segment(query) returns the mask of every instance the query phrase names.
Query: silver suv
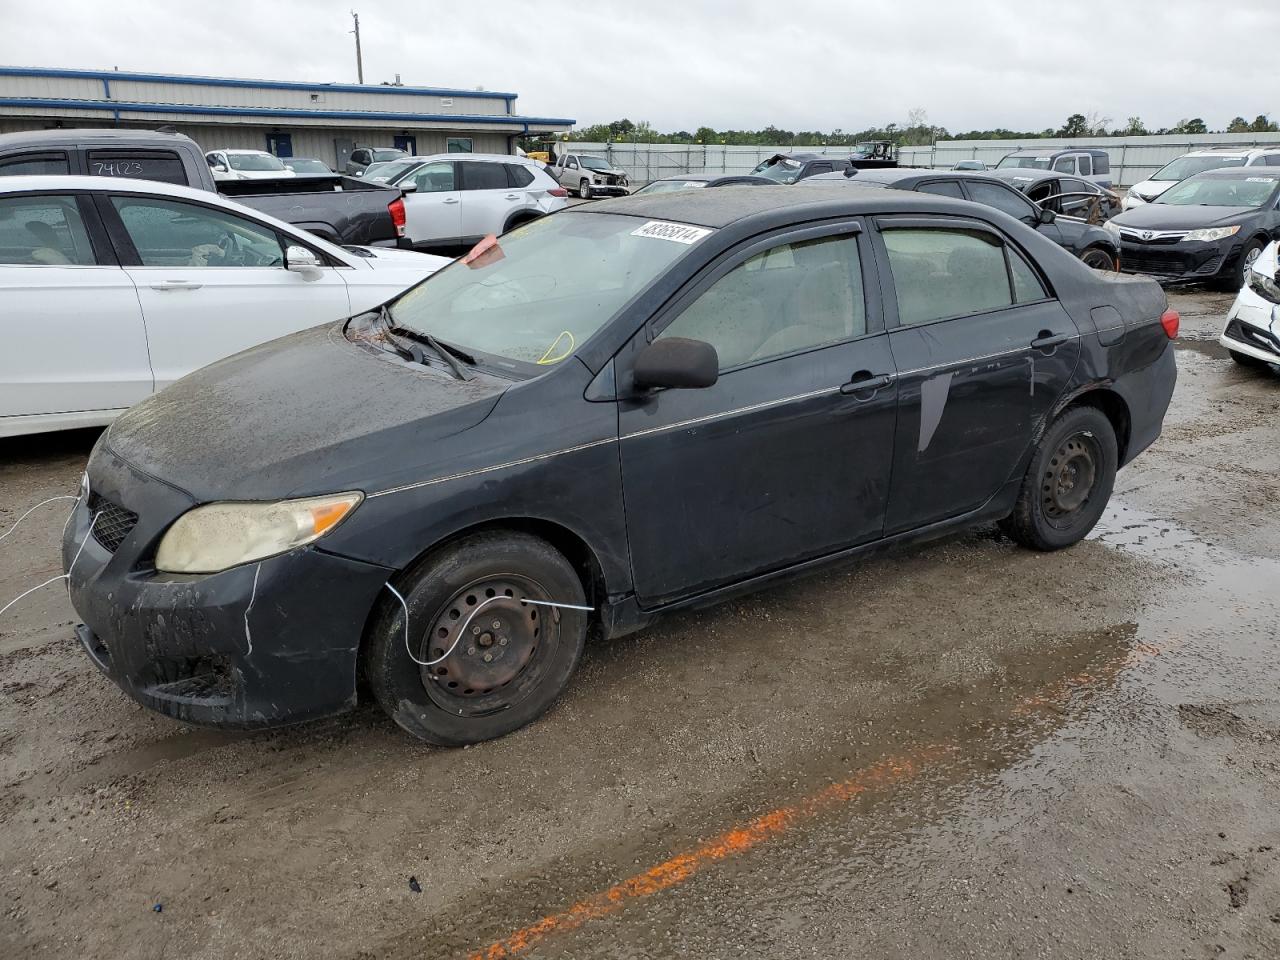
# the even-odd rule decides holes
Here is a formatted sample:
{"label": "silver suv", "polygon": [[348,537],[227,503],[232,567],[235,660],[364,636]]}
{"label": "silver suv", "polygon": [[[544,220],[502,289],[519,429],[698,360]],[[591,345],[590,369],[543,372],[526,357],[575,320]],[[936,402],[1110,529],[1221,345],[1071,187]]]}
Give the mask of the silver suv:
{"label": "silver suv", "polygon": [[1132,186],[1127,192],[1122,202],[1123,209],[1127,210],[1153,201],[1175,184],[1187,178],[1209,170],[1229,167],[1262,165],[1280,168],[1280,146],[1258,148],[1218,148],[1197,150],[1184,154],[1167,164],[1151,177]]}
{"label": "silver suv", "polygon": [[452,153],[402,159],[383,166],[369,176],[371,180],[388,183],[405,191],[405,236],[417,248],[471,245],[489,234],[501,234],[518,225],[567,206],[567,191],[552,180],[539,163],[516,156]]}

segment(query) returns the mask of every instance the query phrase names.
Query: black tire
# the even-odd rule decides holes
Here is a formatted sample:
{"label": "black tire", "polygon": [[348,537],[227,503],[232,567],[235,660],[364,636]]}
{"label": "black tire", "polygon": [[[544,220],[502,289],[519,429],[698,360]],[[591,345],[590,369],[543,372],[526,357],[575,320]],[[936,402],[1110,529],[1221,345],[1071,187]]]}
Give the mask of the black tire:
{"label": "black tire", "polygon": [[1000,523],[1001,529],[1017,543],[1034,550],[1051,551],[1074,545],[1091,531],[1104,511],[1112,491],[1118,464],[1118,449],[1114,429],[1105,415],[1095,407],[1077,406],[1066,409],[1049,427],[1035,450],[1012,513]]}
{"label": "black tire", "polygon": [[1226,292],[1238,292],[1245,284],[1249,268],[1265,247],[1265,242],[1255,239],[1244,246],[1234,270],[1229,274],[1218,279],[1214,286]]}
{"label": "black tire", "polygon": [[1102,247],[1096,246],[1091,246],[1081,253],[1080,259],[1085,265],[1094,269],[1105,270],[1114,272],[1116,268],[1116,260],[1111,252]]}
{"label": "black tire", "polygon": [[516,228],[540,218],[537,216],[525,214],[513,216],[503,228],[501,235],[508,233]]}
{"label": "black tire", "polygon": [[1233,350],[1229,350],[1230,357],[1235,363],[1247,368],[1256,369],[1262,369],[1270,366],[1267,362],[1249,355]]}
{"label": "black tire", "polygon": [[584,178],[580,181],[577,192],[580,199],[587,200],[591,199],[592,192],[591,188],[590,181]]}
{"label": "black tire", "polygon": [[410,644],[418,661],[441,661],[430,667],[415,663],[406,649],[404,607],[390,594],[371,623],[364,650],[364,671],[377,701],[398,725],[419,739],[442,746],[460,746],[500,737],[528,724],[547,710],[567,685],[582,652],[588,624],[586,611],[522,604],[522,598],[584,605],[583,584],[569,562],[545,541],[521,532],[489,531],[464,538],[425,558],[393,583],[408,605]]}

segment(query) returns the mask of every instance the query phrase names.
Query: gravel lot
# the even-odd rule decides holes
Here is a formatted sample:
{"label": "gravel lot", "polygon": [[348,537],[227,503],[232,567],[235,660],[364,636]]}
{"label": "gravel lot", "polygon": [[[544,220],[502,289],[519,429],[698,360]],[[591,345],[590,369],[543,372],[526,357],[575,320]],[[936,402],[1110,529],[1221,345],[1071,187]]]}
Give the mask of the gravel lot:
{"label": "gravel lot", "polygon": [[[1184,316],[1178,388],[1162,440],[1120,475],[1112,509],[1090,541],[1053,556],[1023,552],[989,528],[667,621],[641,634],[589,648],[571,692],[542,721],[504,740],[463,751],[431,750],[411,741],[371,706],[336,720],[263,735],[195,730],[141,710],[95,671],[72,640],[73,611],[56,585],[29,597],[0,620],[0,956],[243,958],[655,957],[1280,957],[1280,660],[1275,656],[1280,607],[1280,447],[1275,440],[1280,378],[1236,368],[1214,342],[1229,296],[1186,292],[1171,297]],[[0,442],[0,531],[38,499],[75,491],[93,432]],[[0,600],[59,572],[56,544],[66,513],[56,504],[32,516],[0,546]]]}

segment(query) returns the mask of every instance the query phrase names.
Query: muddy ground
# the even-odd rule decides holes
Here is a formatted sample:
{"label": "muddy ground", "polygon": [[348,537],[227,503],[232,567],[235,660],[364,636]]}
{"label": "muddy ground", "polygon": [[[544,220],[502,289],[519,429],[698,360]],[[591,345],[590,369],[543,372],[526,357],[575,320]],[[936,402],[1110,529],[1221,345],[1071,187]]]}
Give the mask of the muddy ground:
{"label": "muddy ground", "polygon": [[[1178,388],[1162,440],[1120,475],[1112,509],[1090,541],[1053,556],[1024,552],[989,528],[668,621],[639,635],[590,647],[571,691],[540,723],[498,742],[454,752],[419,746],[370,706],[341,719],[265,735],[198,731],[141,710],[98,674],[72,640],[74,614],[57,585],[29,597],[0,620],[0,955],[98,958],[807,957],[1280,957],[1280,444],[1276,444],[1280,377],[1238,369],[1212,341],[1230,298],[1200,293],[1173,297],[1185,316]],[[0,531],[38,499],[73,491],[94,435],[80,432],[0,445]],[[0,600],[59,572],[56,543],[69,503],[43,508],[0,545]]]}

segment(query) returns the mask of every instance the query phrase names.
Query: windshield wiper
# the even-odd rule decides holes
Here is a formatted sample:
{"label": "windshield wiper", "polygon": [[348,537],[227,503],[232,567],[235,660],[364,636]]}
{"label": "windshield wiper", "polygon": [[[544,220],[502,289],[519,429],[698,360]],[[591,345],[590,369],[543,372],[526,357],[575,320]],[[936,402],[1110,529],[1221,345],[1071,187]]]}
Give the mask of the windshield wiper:
{"label": "windshield wiper", "polygon": [[461,348],[449,343],[440,340],[429,333],[415,329],[396,325],[391,328],[394,332],[400,333],[415,339],[420,339],[430,345],[438,351],[450,354],[470,366],[476,366],[477,362],[474,356]]}
{"label": "windshield wiper", "polygon": [[403,334],[430,347],[451,369],[459,380],[466,381],[473,379],[475,375],[460,365],[458,355],[462,353],[455,348],[448,348],[430,334],[422,331],[397,326],[388,308],[384,305],[380,312],[380,319],[385,325],[384,334],[402,355],[406,352],[415,362],[424,363],[424,357],[420,348],[415,345],[408,347],[395,343],[391,338],[396,334]]}

